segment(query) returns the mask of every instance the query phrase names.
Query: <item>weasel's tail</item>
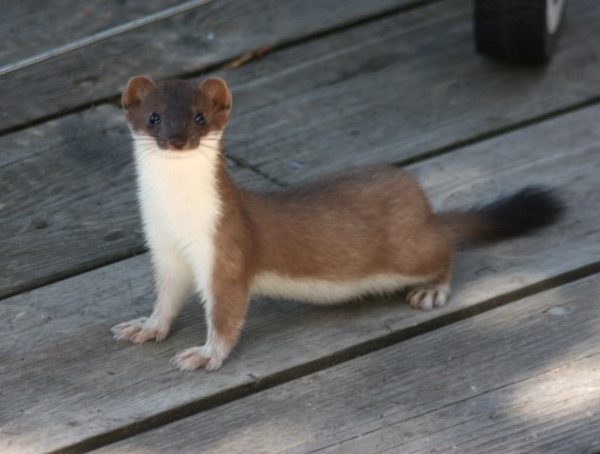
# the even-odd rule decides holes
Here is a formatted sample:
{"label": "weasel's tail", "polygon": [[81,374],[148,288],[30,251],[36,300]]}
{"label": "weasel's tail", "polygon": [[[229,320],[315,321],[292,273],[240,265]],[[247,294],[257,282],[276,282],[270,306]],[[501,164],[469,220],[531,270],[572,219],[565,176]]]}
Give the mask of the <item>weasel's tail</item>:
{"label": "weasel's tail", "polygon": [[510,196],[501,198],[490,204],[463,212],[451,212],[441,213],[437,216],[454,238],[456,242],[481,243],[493,242],[524,235],[549,225],[559,220],[564,211],[564,206],[551,190],[539,187],[528,187]]}

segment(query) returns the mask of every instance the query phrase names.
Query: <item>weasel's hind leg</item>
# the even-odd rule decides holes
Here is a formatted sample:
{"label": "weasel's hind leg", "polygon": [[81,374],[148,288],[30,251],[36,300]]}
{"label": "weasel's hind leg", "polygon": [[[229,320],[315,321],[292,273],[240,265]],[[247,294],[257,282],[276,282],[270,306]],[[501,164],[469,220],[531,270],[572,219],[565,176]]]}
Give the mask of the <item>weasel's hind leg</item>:
{"label": "weasel's hind leg", "polygon": [[407,300],[412,308],[424,310],[431,310],[431,309],[444,306],[448,300],[450,292],[450,287],[449,283],[440,283],[438,284],[432,284],[416,287],[409,291],[407,295]]}
{"label": "weasel's hind leg", "polygon": [[407,294],[407,301],[413,309],[429,310],[441,307],[445,305],[449,299],[452,275],[453,255],[453,246],[445,234],[438,231],[424,238],[426,240],[418,255],[418,275],[432,276],[432,279],[427,282],[415,285]]}

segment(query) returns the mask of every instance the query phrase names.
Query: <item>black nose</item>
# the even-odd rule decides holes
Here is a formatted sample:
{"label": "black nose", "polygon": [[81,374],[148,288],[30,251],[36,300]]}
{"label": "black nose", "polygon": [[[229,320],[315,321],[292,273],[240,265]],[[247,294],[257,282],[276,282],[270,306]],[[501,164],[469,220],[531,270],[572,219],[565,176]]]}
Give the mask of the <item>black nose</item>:
{"label": "black nose", "polygon": [[174,136],[169,138],[168,142],[170,147],[174,149],[179,150],[183,149],[187,144],[187,140],[185,137],[181,136]]}

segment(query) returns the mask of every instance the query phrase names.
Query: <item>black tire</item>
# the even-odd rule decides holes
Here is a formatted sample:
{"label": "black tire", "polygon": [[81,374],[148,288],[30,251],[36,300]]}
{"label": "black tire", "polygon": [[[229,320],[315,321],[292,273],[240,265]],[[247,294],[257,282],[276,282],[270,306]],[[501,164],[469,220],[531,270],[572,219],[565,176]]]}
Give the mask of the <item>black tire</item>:
{"label": "black tire", "polygon": [[477,51],[483,54],[504,60],[529,63],[542,63],[548,61],[553,53],[556,41],[566,4],[566,0],[474,0],[474,32]]}

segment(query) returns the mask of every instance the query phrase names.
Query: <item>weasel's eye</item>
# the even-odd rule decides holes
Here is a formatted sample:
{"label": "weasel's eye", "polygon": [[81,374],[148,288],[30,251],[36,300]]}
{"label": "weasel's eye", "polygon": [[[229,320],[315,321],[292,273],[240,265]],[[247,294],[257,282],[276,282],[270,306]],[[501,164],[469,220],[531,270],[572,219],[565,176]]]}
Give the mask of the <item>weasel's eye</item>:
{"label": "weasel's eye", "polygon": [[160,124],[161,120],[160,115],[154,112],[150,115],[149,120],[148,120],[151,125],[156,125]]}
{"label": "weasel's eye", "polygon": [[205,117],[204,114],[200,113],[198,113],[195,118],[195,121],[198,125],[202,126],[206,124],[207,122]]}

